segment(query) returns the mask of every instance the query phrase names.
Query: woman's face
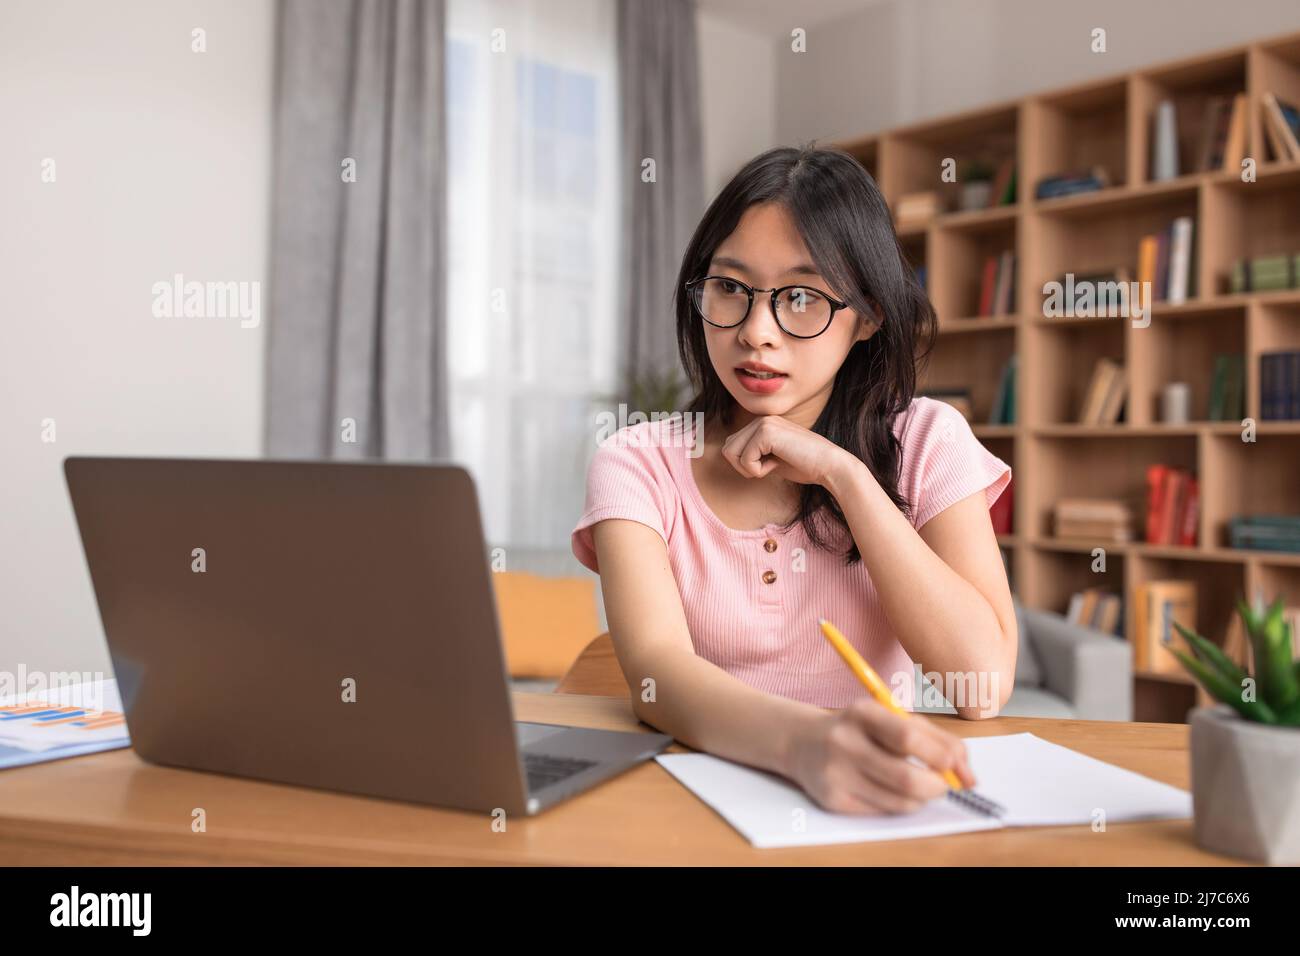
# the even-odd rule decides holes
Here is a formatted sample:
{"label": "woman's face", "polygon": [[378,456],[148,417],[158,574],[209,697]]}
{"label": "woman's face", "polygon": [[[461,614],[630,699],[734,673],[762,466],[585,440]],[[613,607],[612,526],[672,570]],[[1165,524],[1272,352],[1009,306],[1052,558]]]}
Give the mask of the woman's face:
{"label": "woman's face", "polygon": [[[835,311],[827,331],[813,338],[800,339],[784,333],[773,316],[771,293],[756,292],[748,315],[740,325],[722,329],[701,321],[711,362],[721,382],[739,405],[736,426],[742,426],[753,417],[777,415],[811,428],[829,398],[835,376],[853,345],[872,336],[877,326],[850,308]],[[792,285],[805,285],[844,302],[843,290],[832,289],[818,272],[792,218],[781,203],[767,202],[748,207],[732,233],[716,248],[706,274],[737,279],[759,290]],[[801,299],[797,294],[781,304],[783,318]],[[755,368],[780,373],[774,376],[751,374]],[[724,286],[743,298],[744,289]],[[801,301],[816,301],[811,295]]]}

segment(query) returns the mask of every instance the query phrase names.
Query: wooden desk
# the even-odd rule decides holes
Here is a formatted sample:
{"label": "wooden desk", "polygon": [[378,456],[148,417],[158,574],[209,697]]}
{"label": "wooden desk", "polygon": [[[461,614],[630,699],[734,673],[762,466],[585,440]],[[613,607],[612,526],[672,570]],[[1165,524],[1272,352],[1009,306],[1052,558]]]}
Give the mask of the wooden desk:
{"label": "wooden desk", "polygon": [[[10,864],[120,865],[125,864],[697,864],[1202,865],[1235,862],[1197,849],[1190,820],[1116,824],[1099,834],[1087,826],[1001,830],[923,839],[826,847],[757,850],[653,761],[532,818],[510,819],[505,833],[493,833],[488,816],[160,767],[143,762],[129,749],[0,771],[0,858]],[[962,737],[1026,731],[1183,788],[1189,785],[1187,725],[1095,722],[1022,718],[970,722],[934,716]],[[618,729],[648,729],[636,721],[626,698],[516,693],[516,713],[520,719]],[[191,833],[191,812],[197,806],[206,810],[207,833]]]}

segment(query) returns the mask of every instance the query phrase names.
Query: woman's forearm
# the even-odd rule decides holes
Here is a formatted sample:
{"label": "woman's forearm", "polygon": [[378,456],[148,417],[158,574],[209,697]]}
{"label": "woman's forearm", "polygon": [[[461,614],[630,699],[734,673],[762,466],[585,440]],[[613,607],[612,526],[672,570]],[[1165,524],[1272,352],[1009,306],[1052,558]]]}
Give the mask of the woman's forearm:
{"label": "woman's forearm", "polygon": [[957,675],[998,674],[1001,690],[1010,691],[1009,644],[993,607],[980,591],[954,570],[930,548],[886,494],[864,463],[854,458],[827,478],[825,485],[840,506],[894,632],[909,656],[928,672]]}
{"label": "woman's forearm", "polygon": [[643,654],[643,660],[629,661],[624,673],[630,672],[634,711],[640,719],[690,747],[742,763],[788,776],[788,762],[796,734],[827,713],[817,706],[759,691],[689,651],[667,649]]}

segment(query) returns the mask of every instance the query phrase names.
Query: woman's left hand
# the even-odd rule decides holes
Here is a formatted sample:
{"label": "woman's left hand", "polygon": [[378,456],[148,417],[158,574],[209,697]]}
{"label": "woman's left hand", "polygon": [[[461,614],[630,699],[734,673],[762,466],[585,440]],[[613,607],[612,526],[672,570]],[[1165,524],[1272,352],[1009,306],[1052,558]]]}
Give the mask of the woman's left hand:
{"label": "woman's left hand", "polygon": [[828,439],[780,416],[764,416],[755,419],[725,440],[721,449],[723,457],[741,474],[747,477],[762,477],[775,472],[778,476],[797,483],[827,485],[833,476],[856,461],[851,454]]}

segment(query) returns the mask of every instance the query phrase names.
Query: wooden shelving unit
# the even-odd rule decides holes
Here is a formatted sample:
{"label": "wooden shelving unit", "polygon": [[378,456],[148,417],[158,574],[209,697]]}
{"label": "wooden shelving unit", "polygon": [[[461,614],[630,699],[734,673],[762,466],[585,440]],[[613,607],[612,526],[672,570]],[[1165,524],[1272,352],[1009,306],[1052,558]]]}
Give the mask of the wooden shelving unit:
{"label": "wooden shelving unit", "polygon": [[[1134,590],[1145,581],[1179,577],[1197,583],[1199,630],[1222,642],[1238,595],[1284,594],[1300,604],[1300,555],[1230,549],[1225,525],[1235,514],[1300,513],[1300,421],[1260,421],[1259,356],[1274,349],[1300,349],[1300,290],[1228,295],[1227,279],[1235,259],[1300,251],[1300,163],[1266,161],[1262,95],[1267,91],[1300,102],[1300,38],[1299,34],[1258,42],[841,143],[871,172],[892,208],[902,194],[929,189],[948,195],[960,186],[940,180],[943,158],[1015,156],[1019,191],[1014,205],[944,215],[898,233],[909,260],[926,268],[927,289],[940,319],[940,334],[921,387],[970,389],[974,432],[992,451],[1012,464],[1016,477],[1013,533],[998,538],[1009,558],[1013,587],[1027,605],[1063,612],[1074,591],[1106,586],[1124,595],[1131,634]],[[1194,295],[1183,304],[1153,303],[1149,327],[1137,328],[1126,318],[1047,318],[1042,315],[1043,284],[1068,272],[1082,275],[1124,264],[1136,275],[1138,239],[1182,215],[1194,216]],[[1201,481],[1202,500],[1197,547],[1056,539],[1051,510],[1061,497],[1116,497],[1128,501],[1139,521],[1145,513],[1145,468],[1157,462],[1191,469]],[[1256,182],[1243,182],[1238,171],[1195,172],[1157,183],[1148,174],[1150,121],[1157,102],[1175,100],[1182,153],[1192,155],[1206,98],[1243,92],[1248,96],[1247,155],[1256,159]],[[1246,415],[1256,421],[1256,441],[1244,443],[1239,422],[1207,422],[1214,355],[1233,352],[1245,355]],[[1124,419],[1114,426],[1078,425],[1078,410],[1095,362],[1102,356],[1121,362],[1128,388]],[[1136,674],[1135,720],[1182,721],[1198,700],[1196,685],[1179,674]],[[983,259],[1005,248],[1017,253],[1015,316],[974,317]],[[1096,192],[1043,201],[1032,198],[1040,178],[1099,164],[1107,168],[1113,185]],[[986,426],[1002,366],[1018,355],[1016,424]],[[1160,423],[1157,396],[1170,381],[1186,381],[1192,388],[1193,420],[1184,426]],[[1106,548],[1106,571],[1094,573],[1092,551]]]}

